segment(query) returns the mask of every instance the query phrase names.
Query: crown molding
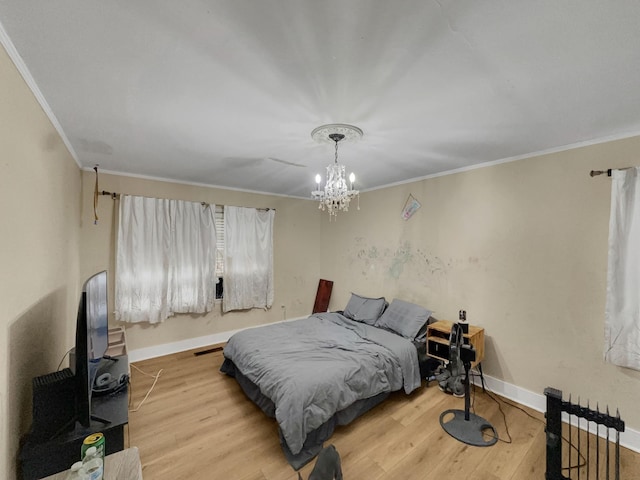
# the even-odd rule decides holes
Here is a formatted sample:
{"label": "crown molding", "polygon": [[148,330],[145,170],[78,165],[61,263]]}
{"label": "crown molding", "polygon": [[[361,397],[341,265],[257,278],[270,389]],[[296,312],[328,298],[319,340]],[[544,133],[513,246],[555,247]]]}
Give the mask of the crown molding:
{"label": "crown molding", "polygon": [[18,71],[29,88],[61,138],[67,149],[79,168],[82,168],[76,153],[71,144],[64,131],[29,70],[7,33],[0,21],[0,44],[2,44],[8,55],[13,62]]}

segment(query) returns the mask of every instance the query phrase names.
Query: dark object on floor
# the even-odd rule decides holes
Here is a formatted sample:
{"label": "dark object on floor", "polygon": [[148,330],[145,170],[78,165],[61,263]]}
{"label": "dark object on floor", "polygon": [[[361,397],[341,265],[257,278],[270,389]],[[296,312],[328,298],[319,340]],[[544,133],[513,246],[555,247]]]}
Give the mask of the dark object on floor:
{"label": "dark object on floor", "polygon": [[212,348],[196,352],[194,352],[194,356],[199,356],[212,353],[218,352],[223,350],[223,347],[219,347],[213,347]]}
{"label": "dark object on floor", "polygon": [[437,359],[430,357],[426,356],[426,346],[423,342],[422,352],[418,349],[420,374],[421,378],[428,379],[436,375],[441,367],[441,361]]}
{"label": "dark object on floor", "polygon": [[[315,465],[307,480],[342,480],[343,478],[341,466],[341,460],[339,454],[333,445],[324,448],[319,454]],[[298,476],[299,480],[303,479],[298,471]]]}
{"label": "dark object on floor", "polygon": [[[620,433],[625,431],[625,423],[621,419],[618,411],[615,417],[611,416],[607,406],[606,413],[586,407],[571,403],[571,396],[568,402],[562,401],[562,391],[548,387],[543,391],[547,399],[546,424],[546,472],[545,479],[550,480],[564,480],[570,478],[564,476],[562,471],[586,466],[586,478],[590,478],[590,467],[594,465],[591,457],[592,451],[595,455],[595,472],[596,478],[604,478],[599,476],[602,471],[600,464],[601,449],[606,465],[606,478],[620,479]],[[568,467],[562,467],[562,412],[569,413],[569,434]],[[581,418],[587,420],[586,443],[586,459],[580,447],[585,445],[581,440]],[[605,438],[600,429],[602,424],[606,431],[606,443],[601,447],[601,437]],[[577,422],[577,435],[573,434],[571,430],[575,427],[572,423],[572,416]],[[615,443],[609,440],[611,430],[615,432]],[[610,454],[611,449],[615,449],[615,458],[611,461]],[[590,423],[595,423],[595,432],[590,431]],[[572,442],[577,437],[577,443]],[[577,454],[571,451],[575,450]]]}

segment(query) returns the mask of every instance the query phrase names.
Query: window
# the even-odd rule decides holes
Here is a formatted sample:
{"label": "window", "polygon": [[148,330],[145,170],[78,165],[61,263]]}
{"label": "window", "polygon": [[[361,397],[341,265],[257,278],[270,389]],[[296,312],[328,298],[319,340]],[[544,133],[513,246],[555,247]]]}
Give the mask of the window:
{"label": "window", "polygon": [[256,308],[268,309],[272,306],[274,294],[273,289],[273,227],[275,210],[229,206],[225,206],[224,213],[225,234],[224,267],[224,276],[226,292],[223,299],[223,312]]}
{"label": "window", "polygon": [[216,205],[214,216],[216,233],[216,263],[215,267],[216,285],[216,300],[223,299],[223,284],[224,262],[224,255],[225,249],[224,240],[225,236],[224,231],[224,206],[220,205]]}
{"label": "window", "polygon": [[121,199],[118,230],[115,287],[115,312],[117,320],[134,323],[139,322],[158,323],[177,313],[203,313],[211,311],[215,302],[216,278],[215,268],[217,250],[214,245],[215,237],[215,211],[201,203],[123,195]]}
{"label": "window", "polygon": [[620,169],[612,171],[611,203],[609,231],[608,266],[605,314],[605,360],[618,366],[640,370],[640,319],[638,315],[640,308],[640,299],[638,295],[640,284],[640,253],[637,247],[640,241],[640,171],[640,167],[632,167],[628,169]]}

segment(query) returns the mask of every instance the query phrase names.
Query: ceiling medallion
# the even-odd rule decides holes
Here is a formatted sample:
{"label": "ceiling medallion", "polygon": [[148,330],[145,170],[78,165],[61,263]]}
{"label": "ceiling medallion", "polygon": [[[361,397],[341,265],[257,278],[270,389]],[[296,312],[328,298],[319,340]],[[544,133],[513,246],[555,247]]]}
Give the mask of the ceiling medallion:
{"label": "ceiling medallion", "polygon": [[363,131],[358,127],[346,124],[326,124],[328,125],[323,125],[316,128],[310,133],[313,140],[319,143],[332,143],[333,141],[330,137],[331,134],[340,134],[344,136],[344,141],[353,141],[360,140],[363,135]]}
{"label": "ceiling medallion", "polygon": [[335,154],[334,163],[327,166],[327,175],[324,189],[320,189],[321,177],[318,173],[315,178],[317,189],[311,192],[313,200],[319,200],[319,209],[328,211],[331,220],[336,219],[338,211],[347,211],[351,200],[357,196],[359,209],[359,191],[354,188],[355,176],[353,172],[349,175],[349,187],[347,184],[344,165],[338,163],[338,143],[342,141],[354,141],[362,138],[363,133],[360,128],[345,124],[329,124],[315,128],[310,135],[318,143],[335,143]]}

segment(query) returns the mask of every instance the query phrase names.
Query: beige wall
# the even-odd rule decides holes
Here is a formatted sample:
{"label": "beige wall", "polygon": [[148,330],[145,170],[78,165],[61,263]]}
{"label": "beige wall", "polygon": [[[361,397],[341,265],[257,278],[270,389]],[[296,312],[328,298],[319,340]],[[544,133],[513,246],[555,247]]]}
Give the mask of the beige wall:
{"label": "beige wall", "polygon": [[[273,307],[267,311],[256,309],[246,312],[233,312],[222,315],[220,303],[209,315],[177,315],[168,319],[163,324],[126,324],[128,348],[132,350],[160,345],[271,322],[308,315],[312,309],[319,278],[320,260],[318,255],[321,224],[316,204],[306,200],[158,181],[100,173],[99,178],[99,190],[153,197],[252,207],[267,207],[276,209],[274,232],[274,272],[275,294]],[[115,263],[115,234],[117,223],[117,210],[119,203],[108,196],[100,196],[98,206],[98,224],[94,226],[93,197],[95,176],[93,171],[84,171],[83,175],[82,228],[82,278],[107,268],[110,276],[110,305],[113,312],[113,275]]]}
{"label": "beige wall", "polygon": [[[590,178],[589,170],[639,164],[640,136],[392,187],[362,194],[360,212],[350,212],[333,224],[323,223],[322,276],[337,282],[330,308],[344,308],[350,290],[367,295],[406,299],[433,309],[436,318],[456,320],[459,309],[466,309],[470,323],[485,326],[488,337],[484,373],[541,395],[546,386],[553,386],[582,399],[619,409],[628,426],[640,431],[640,411],[636,406],[640,393],[640,372],[619,368],[603,362],[604,309],[605,305],[610,182],[606,176]],[[399,214],[410,193],[423,205],[409,221],[402,220]]]}
{"label": "beige wall", "polygon": [[79,285],[79,236],[81,175],[78,167],[3,48],[0,48],[0,328],[0,478],[14,479],[19,436],[28,429],[31,421],[31,378],[54,370],[72,343]]}

